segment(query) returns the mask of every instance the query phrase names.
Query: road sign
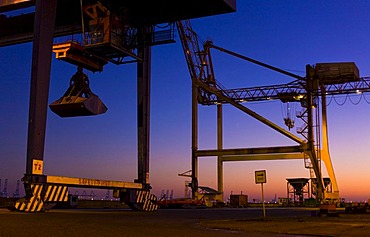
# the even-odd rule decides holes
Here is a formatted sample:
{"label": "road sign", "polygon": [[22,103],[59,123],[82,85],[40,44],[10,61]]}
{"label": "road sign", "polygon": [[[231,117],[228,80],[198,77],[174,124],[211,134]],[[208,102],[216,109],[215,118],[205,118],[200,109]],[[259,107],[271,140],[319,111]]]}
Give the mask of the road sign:
{"label": "road sign", "polygon": [[267,182],[266,175],[266,170],[258,170],[260,171],[255,171],[255,183],[257,184],[261,184],[262,199],[263,215],[264,220],[266,217],[265,204],[264,197],[264,193],[263,184]]}
{"label": "road sign", "polygon": [[260,171],[255,171],[255,182],[256,184],[261,183],[265,183],[267,182],[266,175],[266,170],[258,170]]}

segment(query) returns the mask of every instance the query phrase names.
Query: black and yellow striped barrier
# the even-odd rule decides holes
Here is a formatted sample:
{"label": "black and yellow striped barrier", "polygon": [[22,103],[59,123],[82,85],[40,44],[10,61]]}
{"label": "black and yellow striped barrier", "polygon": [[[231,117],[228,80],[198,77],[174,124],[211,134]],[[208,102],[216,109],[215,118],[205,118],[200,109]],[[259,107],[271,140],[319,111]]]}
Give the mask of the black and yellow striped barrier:
{"label": "black and yellow striped barrier", "polygon": [[124,194],[124,202],[128,205],[134,210],[152,212],[150,211],[155,211],[158,209],[159,205],[156,204],[157,198],[155,195],[150,193],[150,191],[140,190],[130,190]]}
{"label": "black and yellow striped barrier", "polygon": [[44,211],[44,203],[68,202],[68,187],[61,185],[39,184],[30,184],[29,191],[25,197],[16,201],[15,205],[15,209],[19,211],[28,212],[37,212]]}

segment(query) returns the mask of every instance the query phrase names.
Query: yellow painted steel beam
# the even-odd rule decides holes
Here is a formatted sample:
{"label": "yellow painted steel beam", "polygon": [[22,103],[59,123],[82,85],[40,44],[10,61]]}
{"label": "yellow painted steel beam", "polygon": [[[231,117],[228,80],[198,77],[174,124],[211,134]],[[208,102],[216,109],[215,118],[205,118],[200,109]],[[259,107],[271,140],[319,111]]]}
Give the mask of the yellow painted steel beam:
{"label": "yellow painted steel beam", "polygon": [[322,141],[321,160],[325,162],[324,163],[332,185],[332,193],[324,192],[325,198],[325,199],[338,200],[339,200],[339,190],[334,170],[329,151],[328,129],[327,126],[327,118],[326,101],[325,88],[321,88],[322,90],[322,133]]}
{"label": "yellow painted steel beam", "polygon": [[47,176],[47,183],[52,184],[61,184],[69,186],[77,187],[92,188],[108,189],[119,188],[142,189],[143,185],[141,183],[125,182],[121,181],[103,180],[87,178],[68,177],[60,176]]}

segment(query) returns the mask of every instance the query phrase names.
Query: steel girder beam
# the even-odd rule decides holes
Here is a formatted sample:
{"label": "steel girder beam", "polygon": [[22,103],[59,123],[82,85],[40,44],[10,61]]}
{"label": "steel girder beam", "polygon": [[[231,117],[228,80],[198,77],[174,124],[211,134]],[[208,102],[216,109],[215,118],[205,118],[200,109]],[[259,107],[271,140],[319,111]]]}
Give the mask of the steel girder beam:
{"label": "steel girder beam", "polygon": [[[45,135],[48,101],[50,74],[52,51],[53,37],[55,22],[57,0],[50,0],[46,1],[40,0],[36,0],[36,12],[34,26],[35,31],[34,36],[32,58],[31,84],[30,93],[29,115],[28,134],[27,153],[26,174],[30,175],[34,173],[38,174],[42,174],[42,163],[44,156]],[[35,162],[38,162],[38,167],[34,166]]]}
{"label": "steel girder beam", "polygon": [[248,155],[256,155],[269,154],[282,153],[280,154],[289,153],[301,153],[306,151],[306,147],[305,145],[301,145],[299,146],[291,146],[271,147],[249,148],[226,149],[218,150],[219,149],[213,150],[198,150],[194,153],[198,157],[223,156],[221,157],[227,156]]}
{"label": "steel girder beam", "polygon": [[125,189],[142,189],[143,185],[139,183],[127,182],[120,181],[104,180],[95,179],[87,178],[72,177],[58,176],[46,176],[46,183],[51,184],[56,184],[67,185],[70,187],[90,188],[111,189],[118,189],[116,188]]}
{"label": "steel girder beam", "polygon": [[[137,111],[138,153],[138,178],[136,182],[142,183],[148,186],[143,188],[145,189],[149,188],[149,156],[150,134],[150,90],[151,68],[151,47],[143,43],[138,47],[138,54],[142,61],[137,62]],[[143,42],[147,33],[151,33],[151,27],[144,27],[139,30],[139,35],[141,42]]]}
{"label": "steel girder beam", "polygon": [[[99,1],[106,6],[110,6],[109,11],[126,9],[129,20],[130,27],[139,28],[145,26],[156,25],[186,19],[196,18],[229,13],[236,11],[236,0],[204,0],[200,1],[196,0],[176,1],[172,2],[163,0],[150,1],[144,0],[84,0],[83,4],[92,4]],[[35,13],[28,10],[18,16],[6,17],[5,12],[16,10],[21,10],[25,8],[34,6],[36,1],[32,0],[29,1],[25,0],[22,1],[8,0],[6,1],[0,1],[0,46],[10,45],[20,43],[28,42],[32,41],[33,24],[32,24]],[[62,32],[57,31],[59,36],[76,34],[81,32],[81,13],[79,0],[57,0],[57,13],[56,26],[61,29]]]}
{"label": "steel girder beam", "polygon": [[241,161],[252,161],[271,160],[283,160],[300,159],[304,159],[304,153],[280,153],[276,154],[256,154],[242,155],[226,156],[222,156],[221,159],[222,162]]}

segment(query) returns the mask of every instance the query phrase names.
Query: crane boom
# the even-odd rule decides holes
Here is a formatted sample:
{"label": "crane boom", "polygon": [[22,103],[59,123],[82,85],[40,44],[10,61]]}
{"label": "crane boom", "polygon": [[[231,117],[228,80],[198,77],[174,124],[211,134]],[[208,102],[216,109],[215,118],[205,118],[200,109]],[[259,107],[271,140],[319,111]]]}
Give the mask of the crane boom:
{"label": "crane boom", "polygon": [[[222,90],[222,93],[228,95],[228,97],[236,101],[243,102],[250,102],[257,101],[274,100],[279,99],[284,102],[291,101],[299,101],[300,98],[306,94],[306,90],[301,82],[296,80],[286,84],[281,84],[265,86],[252,87],[244,88],[226,89]],[[333,96],[347,94],[359,94],[367,92],[370,92],[370,77],[362,77],[357,81],[347,82],[339,84],[334,84],[324,85],[325,92],[326,96]],[[215,95],[208,96],[208,100],[203,100],[203,105],[211,105],[219,103],[227,103],[226,101],[222,100]],[[321,96],[322,87],[317,90],[316,96]]]}
{"label": "crane boom", "polygon": [[[219,89],[222,89],[222,86],[215,80],[210,51],[208,47],[204,47],[201,49],[199,41],[197,34],[193,31],[192,26],[189,20],[184,20],[182,21],[178,21],[176,22],[181,42],[185,56],[192,81],[196,81],[199,80],[209,85],[211,85]],[[203,104],[203,101],[208,101],[212,94],[203,90],[202,88],[199,88],[199,95],[198,102]],[[208,44],[209,42],[204,43]]]}
{"label": "crane boom", "polygon": [[[177,27],[185,55],[188,67],[192,80],[198,80],[214,86],[224,95],[236,102],[259,101],[280,99],[284,102],[300,101],[307,92],[305,80],[306,78],[253,59],[229,50],[215,45],[210,41],[206,41],[203,45],[203,49],[201,49],[198,37],[194,31],[189,20],[177,21]],[[213,48],[231,55],[289,76],[295,78],[295,80],[285,84],[242,88],[226,89],[215,79],[210,51]],[[370,92],[370,77],[364,77],[354,81],[348,81],[335,84],[325,84],[323,88],[319,88],[314,92],[314,96],[321,96],[321,89],[325,90],[326,95],[359,94],[359,93]],[[200,97],[199,102],[204,105],[212,105],[220,103],[229,103],[222,99],[215,94],[211,93],[207,93],[200,89]]]}

